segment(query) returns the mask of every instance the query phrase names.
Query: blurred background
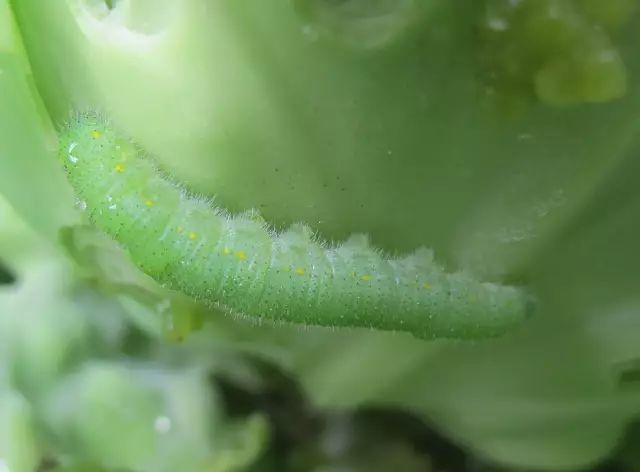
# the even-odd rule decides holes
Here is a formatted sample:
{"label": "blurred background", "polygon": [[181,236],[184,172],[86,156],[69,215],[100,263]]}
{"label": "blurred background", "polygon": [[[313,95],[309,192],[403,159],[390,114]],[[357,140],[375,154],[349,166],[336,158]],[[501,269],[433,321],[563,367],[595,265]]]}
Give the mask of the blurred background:
{"label": "blurred background", "polygon": [[[640,172],[639,2],[635,0],[476,0],[343,0],[214,0],[0,0],[0,471],[383,471],[640,470],[640,431],[636,423],[640,407],[640,194],[637,183]],[[407,334],[252,323],[209,308],[157,284],[134,267],[115,243],[89,225],[58,163],[56,132],[76,109],[103,112],[158,159],[162,168],[193,190],[236,212],[255,208],[278,229],[303,220],[327,240],[340,240],[354,232],[368,232],[375,245],[395,255],[425,244],[434,249],[437,261],[452,270],[464,269],[484,279],[527,286],[540,301],[534,318],[498,340],[424,342]]]}

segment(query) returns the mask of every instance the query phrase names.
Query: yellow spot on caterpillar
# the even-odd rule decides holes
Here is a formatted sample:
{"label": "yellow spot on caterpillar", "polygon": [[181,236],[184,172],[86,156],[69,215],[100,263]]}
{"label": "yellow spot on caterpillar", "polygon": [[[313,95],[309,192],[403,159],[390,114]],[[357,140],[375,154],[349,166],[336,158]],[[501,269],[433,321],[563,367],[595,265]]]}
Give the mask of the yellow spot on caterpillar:
{"label": "yellow spot on caterpillar", "polygon": [[176,228],[176,232],[179,234],[183,233],[184,229],[182,226],[178,225]]}
{"label": "yellow spot on caterpillar", "polygon": [[146,201],[144,202],[147,207],[151,207],[155,205],[155,202],[153,200],[147,199],[148,200],[144,200]]}
{"label": "yellow spot on caterpillar", "polygon": [[360,277],[361,280],[365,281],[369,281],[373,278],[370,275],[366,274]]}
{"label": "yellow spot on caterpillar", "polygon": [[242,261],[247,259],[247,255],[246,255],[245,251],[239,250],[241,251],[236,251],[236,253],[235,254],[238,259]]}
{"label": "yellow spot on caterpillar", "polygon": [[306,271],[303,267],[298,267],[295,269],[295,273],[302,276],[303,275],[305,275]]}
{"label": "yellow spot on caterpillar", "polygon": [[94,130],[90,132],[90,134],[91,138],[95,140],[100,138],[102,137],[102,133],[101,132],[97,130]]}
{"label": "yellow spot on caterpillar", "polygon": [[196,240],[198,238],[198,234],[194,232],[189,232],[188,235],[188,239],[192,241]]}
{"label": "yellow spot on caterpillar", "polygon": [[431,284],[430,284],[427,282],[426,282],[422,284],[422,288],[426,289],[430,289],[432,288]]}
{"label": "yellow spot on caterpillar", "polygon": [[228,248],[226,247],[222,250],[222,254],[226,256],[231,254],[232,251]]}
{"label": "yellow spot on caterpillar", "polygon": [[123,164],[119,163],[114,166],[114,170],[119,173],[120,173],[124,172],[125,168],[125,167]]}

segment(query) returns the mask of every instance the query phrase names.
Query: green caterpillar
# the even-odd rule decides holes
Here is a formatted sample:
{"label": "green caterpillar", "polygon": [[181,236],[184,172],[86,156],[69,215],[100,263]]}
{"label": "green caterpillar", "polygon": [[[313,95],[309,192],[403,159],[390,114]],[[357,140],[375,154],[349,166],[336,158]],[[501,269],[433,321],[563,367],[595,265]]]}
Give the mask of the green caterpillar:
{"label": "green caterpillar", "polygon": [[71,183],[93,223],[127,249],[133,262],[153,278],[170,287],[234,313],[255,317],[308,325],[364,327],[386,330],[406,331],[423,338],[478,338],[501,334],[527,317],[532,308],[531,297],[520,288],[482,282],[465,273],[447,273],[435,263],[430,250],[422,248],[403,258],[390,258],[370,246],[365,235],[354,235],[341,245],[330,245],[317,239],[306,225],[295,225],[281,233],[276,233],[254,212],[238,215],[229,215],[206,200],[192,195],[166,177],[131,139],[113,129],[105,118],[94,112],[76,115],[61,133],[59,155]]}

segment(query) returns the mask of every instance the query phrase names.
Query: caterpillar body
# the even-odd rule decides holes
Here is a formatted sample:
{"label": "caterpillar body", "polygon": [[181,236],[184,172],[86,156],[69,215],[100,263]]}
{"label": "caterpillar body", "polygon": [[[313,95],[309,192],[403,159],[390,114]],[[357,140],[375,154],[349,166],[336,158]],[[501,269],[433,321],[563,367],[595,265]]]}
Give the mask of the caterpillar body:
{"label": "caterpillar body", "polygon": [[421,248],[409,255],[398,258],[388,257],[370,246],[365,235],[354,235],[341,245],[330,245],[315,238],[310,228],[304,225],[295,225],[279,234],[254,212],[232,216],[205,199],[192,195],[159,171],[152,159],[129,138],[112,127],[108,120],[96,113],[77,114],[60,134],[59,156],[72,186],[83,203],[93,224],[111,236],[128,251],[133,262],[158,281],[193,297],[220,306],[229,311],[255,317],[308,325],[367,327],[376,329],[406,331],[423,338],[478,338],[501,334],[527,317],[532,307],[530,296],[521,288],[483,282],[466,273],[448,273],[434,261],[431,250]]}

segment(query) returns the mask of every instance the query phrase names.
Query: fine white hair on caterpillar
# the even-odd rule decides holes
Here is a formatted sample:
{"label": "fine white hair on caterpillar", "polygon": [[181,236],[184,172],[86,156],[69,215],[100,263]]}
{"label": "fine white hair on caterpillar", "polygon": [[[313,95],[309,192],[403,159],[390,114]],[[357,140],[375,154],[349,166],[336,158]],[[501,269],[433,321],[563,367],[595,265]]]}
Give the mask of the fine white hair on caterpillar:
{"label": "fine white hair on caterpillar", "polygon": [[422,338],[479,338],[499,335],[523,321],[532,311],[532,298],[525,289],[481,281],[465,272],[449,273],[435,262],[431,250],[422,248],[402,257],[389,257],[371,246],[366,235],[355,234],[342,243],[333,245],[320,240],[307,225],[299,224],[277,233],[254,211],[233,216],[208,200],[193,195],[167,177],[132,139],[115,129],[108,119],[97,113],[77,113],[60,133],[59,156],[70,182],[93,224],[116,240],[139,268],[158,281],[195,298],[248,317],[308,325],[359,327],[408,332]]}

